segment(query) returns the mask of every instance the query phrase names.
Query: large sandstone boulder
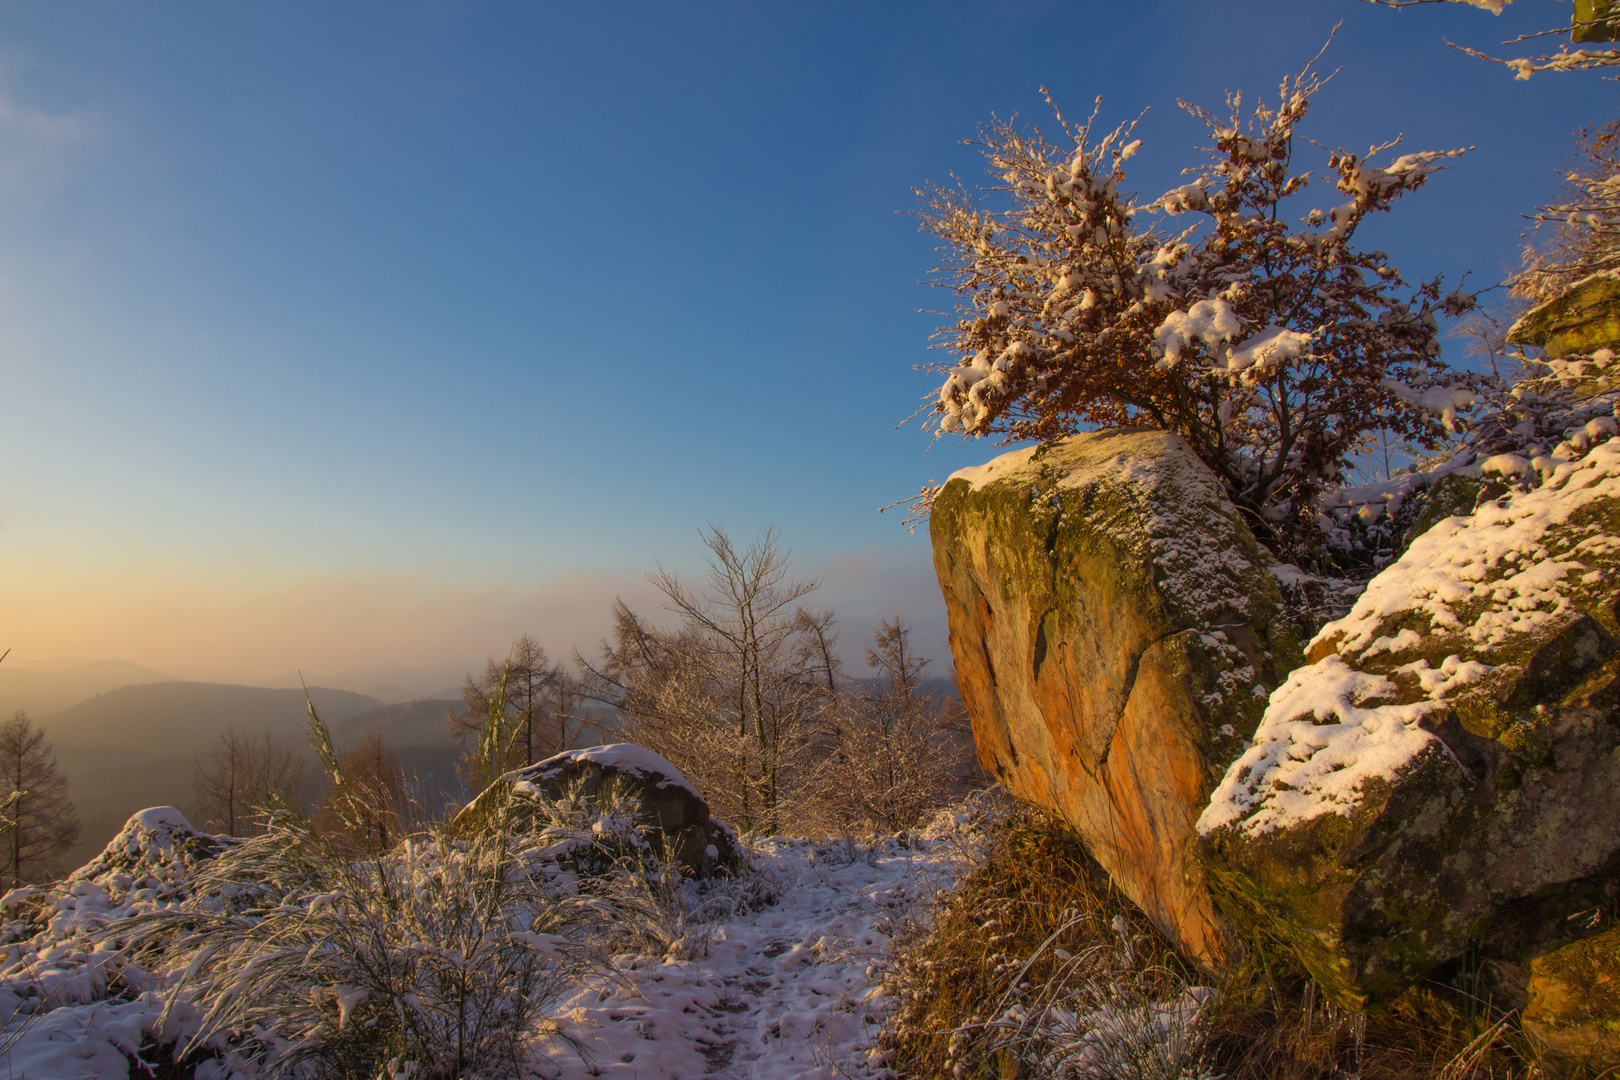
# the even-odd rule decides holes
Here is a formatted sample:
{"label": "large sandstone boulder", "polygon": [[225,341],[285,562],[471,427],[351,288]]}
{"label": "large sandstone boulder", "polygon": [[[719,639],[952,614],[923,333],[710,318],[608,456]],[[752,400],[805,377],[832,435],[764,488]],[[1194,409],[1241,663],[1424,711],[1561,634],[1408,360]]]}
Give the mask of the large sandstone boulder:
{"label": "large sandstone boulder", "polygon": [[[1486,958],[1511,971],[1578,936],[1620,880],[1620,627],[1620,440],[1561,464],[1544,457],[1545,482],[1440,521],[1372,581],[1346,617],[1323,628],[1309,648],[1308,662],[1274,692],[1252,746],[1231,766],[1199,822],[1210,878],[1224,910],[1247,931],[1285,942],[1339,1004],[1376,1009],[1475,943]],[[1614,433],[1610,421],[1588,424],[1586,443]],[[1516,463],[1486,461],[1501,472]]]}
{"label": "large sandstone boulder", "polygon": [[686,870],[699,876],[743,866],[746,857],[732,829],[711,817],[705,800],[672,763],[640,746],[620,743],[570,750],[504,776],[460,812],[450,825],[453,830],[476,827],[496,798],[510,792],[519,800],[571,800],[594,803],[606,797],[635,803],[637,826],[657,854],[668,852]]}
{"label": "large sandstone boulder", "polygon": [[1224,962],[1228,949],[1199,867],[1186,850],[1196,819],[1228,763],[1241,753],[1260,716],[1268,689],[1298,661],[1297,648],[1283,621],[1271,561],[1224,497],[1220,484],[1177,435],[1131,429],[1090,434],[1004,455],[984,466],[958,472],[941,488],[931,515],[934,561],[948,611],[952,654],[982,763],[1014,796],[1058,811],[1080,834],[1126,894],[1189,954],[1214,967]]}

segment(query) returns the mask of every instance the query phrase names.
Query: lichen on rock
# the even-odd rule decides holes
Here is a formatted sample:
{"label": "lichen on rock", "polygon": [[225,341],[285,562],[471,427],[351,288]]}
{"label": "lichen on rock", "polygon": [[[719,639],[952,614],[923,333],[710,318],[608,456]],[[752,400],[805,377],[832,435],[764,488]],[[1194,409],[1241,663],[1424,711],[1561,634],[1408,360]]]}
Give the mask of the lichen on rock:
{"label": "lichen on rock", "polygon": [[1082,435],[1007,454],[951,477],[935,500],[930,522],[935,564],[949,613],[953,658],[983,765],[1017,796],[1057,811],[1074,826],[1121,887],[1189,954],[1214,967],[1224,962],[1228,948],[1198,865],[1186,857],[1193,824],[1226,765],[1240,753],[1262,712],[1267,692],[1298,659],[1296,638],[1281,611],[1272,558],[1255,540],[1213,476],[1177,435],[1127,428]]}
{"label": "lichen on rock", "polygon": [[1620,647],[1616,608],[1620,544],[1620,442],[1601,442],[1580,456],[1549,467],[1540,486],[1516,491],[1437,522],[1370,583],[1347,616],[1323,628],[1308,648],[1308,660],[1272,696],[1251,744],[1227,772],[1198,824],[1206,862],[1232,918],[1250,931],[1289,941],[1316,979],[1343,1004],[1376,1008],[1476,942],[1487,957],[1520,964],[1567,932],[1566,919],[1614,874],[1620,844]]}

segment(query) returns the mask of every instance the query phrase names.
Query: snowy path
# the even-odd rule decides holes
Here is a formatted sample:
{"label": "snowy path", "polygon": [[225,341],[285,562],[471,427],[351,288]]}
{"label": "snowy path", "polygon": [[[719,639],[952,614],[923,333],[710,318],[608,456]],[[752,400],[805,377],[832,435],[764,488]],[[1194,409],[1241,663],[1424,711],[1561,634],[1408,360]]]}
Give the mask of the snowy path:
{"label": "snowy path", "polygon": [[[695,1080],[700,1077],[752,1080],[873,1076],[865,1057],[883,1018],[875,984],[894,929],[963,872],[982,836],[980,814],[950,810],[903,843],[891,837],[873,845],[773,838],[758,843],[752,855],[758,876],[742,880],[739,894],[776,895],[774,903],[709,925],[707,940],[685,960],[628,954],[615,957],[621,980],[594,979],[551,1009],[566,1038],[540,1041],[529,1064],[541,1080]],[[108,994],[115,949],[82,936],[86,929],[138,909],[108,896],[109,886],[127,894],[134,880],[182,881],[186,867],[172,856],[168,833],[186,826],[177,813],[166,809],[138,814],[108,849],[117,856],[127,845],[130,865],[94,862],[52,894],[50,927],[33,936],[31,923],[0,921],[11,965],[0,985],[0,1009],[16,1014],[25,992],[55,998],[56,1006],[0,1029],[0,1080],[126,1080],[130,1054],[150,1054],[165,999],[160,986],[130,999]],[[207,1060],[197,1068],[198,1080],[249,1080],[223,1061]],[[189,1031],[195,1011],[183,1002],[168,1041]],[[144,979],[132,966],[123,975]]]}
{"label": "snowy path", "polygon": [[786,888],[779,902],[716,927],[706,955],[693,961],[620,959],[633,985],[608,993],[585,991],[569,1002],[565,1031],[580,1044],[583,1055],[553,1043],[546,1060],[556,1080],[585,1080],[593,1074],[616,1080],[679,1080],[708,1076],[756,1080],[783,1080],[864,1074],[864,1052],[877,1033],[874,962],[884,956],[894,924],[915,904],[947,886],[961,868],[961,849],[954,839],[936,839],[911,850],[891,841],[855,862],[828,857],[836,845],[770,840],[759,854],[766,873],[780,873]]}

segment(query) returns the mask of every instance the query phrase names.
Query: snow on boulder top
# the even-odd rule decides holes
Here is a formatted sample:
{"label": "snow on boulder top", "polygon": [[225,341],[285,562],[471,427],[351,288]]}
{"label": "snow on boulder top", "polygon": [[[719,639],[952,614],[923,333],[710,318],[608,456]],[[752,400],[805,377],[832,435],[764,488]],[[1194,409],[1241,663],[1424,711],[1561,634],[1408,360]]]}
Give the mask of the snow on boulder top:
{"label": "snow on boulder top", "polygon": [[173,806],[147,808],[134,814],[100,854],[68,877],[68,883],[84,881],[100,882],[115,878],[122,882],[126,876],[146,883],[147,887],[181,885],[197,862],[210,859],[235,842],[235,838],[204,833],[194,828],[184,814]]}
{"label": "snow on boulder top", "polygon": [[958,470],[946,482],[965,481],[972,493],[1008,488],[1045,502],[1060,515],[1071,510],[1084,518],[1084,527],[1155,566],[1155,580],[1165,599],[1178,608],[1186,626],[1253,617],[1251,595],[1275,592],[1276,584],[1268,573],[1273,558],[1256,544],[1216,478],[1179,435],[1141,427],[1087,433],[1002,455],[984,465]]}
{"label": "snow on boulder top", "polygon": [[966,481],[975,492],[996,481],[1013,477],[1028,465],[1038,447],[1031,447],[1001,455],[982,465],[965,467],[952,473],[947,482],[959,479]]}
{"label": "snow on boulder top", "polygon": [[1580,460],[1556,462],[1543,485],[1483,504],[1473,515],[1448,517],[1414,540],[1403,557],[1374,577],[1345,617],[1324,626],[1310,646],[1316,662],[1295,671],[1274,694],[1247,751],[1230,766],[1197,823],[1201,835],[1234,825],[1255,836],[1330,813],[1352,814],[1363,786],[1376,779],[1393,782],[1427,753],[1449,753],[1447,746],[1419,722],[1523,667],[1531,653],[1589,610],[1606,603],[1620,571],[1620,538],[1612,526],[1620,512],[1620,439],[1595,445]]}
{"label": "snow on boulder top", "polygon": [[177,830],[187,833],[197,832],[182,812],[171,806],[161,806],[148,808],[137,812],[128,819],[125,828],[147,831],[153,833],[162,832],[170,834]]}
{"label": "snow on boulder top", "polygon": [[1454,517],[1441,522],[1414,541],[1405,554],[1371,581],[1346,617],[1322,627],[1311,647],[1331,645],[1340,656],[1358,657],[1384,633],[1383,627],[1402,617],[1419,622],[1417,633],[1460,634],[1462,646],[1483,653],[1515,636],[1549,625],[1567,614],[1573,587],[1596,584],[1607,576],[1604,568],[1620,551],[1620,540],[1595,523],[1566,529],[1578,512],[1604,500],[1620,499],[1620,442],[1604,442],[1578,461],[1559,463],[1542,486],[1481,507],[1472,517]]}
{"label": "snow on boulder top", "polygon": [[559,774],[566,766],[577,763],[587,763],[614,770],[630,776],[657,777],[656,787],[675,787],[683,789],[701,801],[701,796],[672,763],[642,746],[625,743],[616,743],[563,752],[517,772],[514,776],[520,781],[545,780]]}
{"label": "snow on boulder top", "polygon": [[1391,779],[1437,739],[1417,725],[1421,718],[1440,706],[1437,701],[1381,705],[1377,699],[1393,696],[1397,688],[1388,678],[1353,670],[1336,656],[1297,670],[1271,695],[1270,704],[1247,750],[1228,770],[1196,824],[1203,836],[1240,821],[1243,832],[1262,833],[1334,812],[1349,815],[1362,787],[1374,778]]}

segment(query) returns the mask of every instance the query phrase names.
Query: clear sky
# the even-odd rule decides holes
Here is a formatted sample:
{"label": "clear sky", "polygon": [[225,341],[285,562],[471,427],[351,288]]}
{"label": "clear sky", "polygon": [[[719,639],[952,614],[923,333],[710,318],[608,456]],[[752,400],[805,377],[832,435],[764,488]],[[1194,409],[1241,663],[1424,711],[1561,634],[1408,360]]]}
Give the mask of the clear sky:
{"label": "clear sky", "polygon": [[21,667],[60,656],[119,657],[187,677],[261,681],[287,672],[474,661],[526,629],[555,649],[597,636],[614,593],[655,608],[641,577],[657,560],[685,572],[701,566],[696,526],[713,520],[743,539],[774,523],[806,576],[822,576],[852,652],[884,613],[911,617],[942,667],[949,665],[926,541],[876,509],[997,451],[991,444],[936,443],[907,418],[932,386],[919,364],[946,294],[924,287],[933,247],[908,215],[914,184],[983,175],[967,139],[993,113],[1046,121],[1041,84],[1074,116],[1100,94],[1109,123],[1148,109],[1131,185],[1156,194],[1196,159],[1201,130],[1175,103],[1270,93],[1344,23],[1323,64],[1343,70],[1317,100],[1307,135],[1355,150],[1404,132],[1407,149],[1477,147],[1368,234],[1410,277],[1473,269],[1475,284],[1497,281],[1517,250],[1525,212],[1549,198],[1575,128],[1613,116],[1617,87],[1591,75],[1540,74],[1528,82],[1444,47],[1442,36],[1480,46],[1569,17],[1565,2],[1520,0],[1499,18],[1458,4],[1394,11],[1351,0],[751,4],[414,2],[241,4],[48,2],[0,4],[0,634]]}

